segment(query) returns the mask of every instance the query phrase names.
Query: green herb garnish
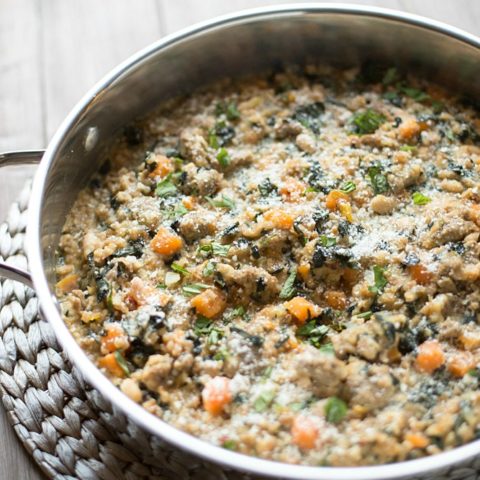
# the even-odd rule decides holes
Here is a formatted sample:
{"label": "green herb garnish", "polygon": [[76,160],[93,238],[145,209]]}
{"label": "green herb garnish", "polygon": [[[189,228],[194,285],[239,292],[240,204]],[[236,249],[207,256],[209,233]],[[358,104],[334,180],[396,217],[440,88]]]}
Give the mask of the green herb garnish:
{"label": "green herb garnish", "polygon": [[308,340],[310,344],[317,348],[321,348],[322,344],[322,341],[329,331],[329,327],[325,325],[318,325],[315,320],[311,320],[306,323],[297,329],[297,335],[304,338]]}
{"label": "green herb garnish", "polygon": [[186,275],[190,274],[189,273],[189,271],[177,263],[175,262],[174,261],[171,265],[171,269],[176,272],[179,273]]}
{"label": "green herb garnish", "polygon": [[189,296],[196,295],[200,293],[204,290],[210,288],[210,285],[208,285],[200,283],[191,283],[193,284],[188,284],[183,286],[182,289],[184,293],[185,294]]}
{"label": "green herb garnish", "polygon": [[172,174],[168,174],[166,178],[161,181],[157,183],[157,186],[155,192],[156,195],[164,198],[170,196],[175,195],[177,191],[177,187],[175,185],[172,181]]}
{"label": "green herb garnish", "polygon": [[212,243],[202,245],[196,250],[199,252],[216,255],[221,256],[227,256],[230,246],[229,244],[221,244],[216,242],[212,242]]}
{"label": "green herb garnish", "polygon": [[356,317],[364,319],[368,319],[372,316],[373,312],[371,311],[367,311],[356,315]]}
{"label": "green herb garnish", "polygon": [[374,284],[373,286],[369,286],[369,291],[376,294],[382,293],[384,289],[388,282],[388,281],[385,276],[384,273],[386,269],[382,267],[378,266],[374,266],[373,268],[374,278]]}
{"label": "green herb garnish", "polygon": [[235,203],[233,200],[226,196],[222,194],[220,198],[213,199],[209,197],[205,197],[206,199],[212,206],[220,208],[226,208],[230,210],[234,209],[235,207]]}
{"label": "green herb garnish", "polygon": [[416,146],[408,145],[404,145],[400,147],[400,151],[412,152],[412,153],[416,151],[417,149],[417,147]]}
{"label": "green herb garnish", "polygon": [[222,443],[222,447],[229,450],[236,450],[237,446],[236,442],[234,440],[228,439],[230,440],[226,440]]}
{"label": "green herb garnish", "polygon": [[116,350],[114,353],[115,359],[120,367],[122,369],[126,376],[129,376],[130,374],[129,368],[125,359],[119,350]]}
{"label": "green herb garnish", "polygon": [[272,194],[276,194],[278,191],[278,187],[272,183],[270,179],[268,178],[267,178],[261,182],[257,187],[261,195],[265,197]]}
{"label": "green herb garnish", "polygon": [[431,200],[432,199],[428,197],[419,192],[414,192],[412,195],[412,199],[414,204],[417,205],[424,205],[428,204]]}
{"label": "green herb garnish", "polygon": [[202,272],[202,275],[207,277],[211,275],[215,272],[216,266],[216,265],[214,262],[210,261],[208,261],[204,268]]}
{"label": "green herb garnish", "polygon": [[224,102],[218,102],[215,109],[215,114],[218,116],[225,115],[227,119],[231,121],[236,120],[240,118],[240,113],[238,109],[236,104],[233,102],[228,103]]}
{"label": "green herb garnish", "polygon": [[222,147],[217,154],[216,157],[219,163],[222,167],[226,167],[230,164],[230,160],[231,160],[227,151],[224,147]]}
{"label": "green herb garnish", "polygon": [[329,237],[325,235],[320,235],[319,239],[320,243],[323,247],[330,247],[335,246],[337,242],[335,237]]}
{"label": "green herb garnish", "polygon": [[229,312],[225,314],[224,315],[224,321],[229,322],[236,318],[241,318],[246,321],[248,321],[249,320],[248,315],[244,307],[244,306],[241,305],[236,307]]}
{"label": "green herb garnish", "polygon": [[279,298],[285,300],[289,299],[295,295],[296,291],[294,284],[296,279],[297,271],[297,267],[292,267],[289,272],[288,276],[283,286],[279,295]]}
{"label": "green herb garnish", "polygon": [[266,411],[268,409],[272,402],[275,397],[275,393],[272,391],[264,391],[256,398],[253,404],[255,411],[259,413]]}
{"label": "green herb garnish", "polygon": [[350,193],[356,190],[356,184],[352,181],[347,181],[340,187],[340,191],[344,192],[345,193]]}
{"label": "green herb garnish", "polygon": [[384,115],[371,109],[366,110],[355,114],[351,117],[350,122],[353,126],[353,132],[360,135],[369,134],[374,132],[385,122],[386,118]]}
{"label": "green herb garnish", "polygon": [[335,354],[335,351],[332,343],[327,343],[322,345],[317,349],[321,352],[327,354]]}
{"label": "green herb garnish", "polygon": [[418,102],[420,102],[428,100],[431,98],[428,94],[418,89],[412,87],[400,86],[399,88],[400,92],[401,92],[407,96]]}
{"label": "green herb garnish", "polygon": [[387,178],[382,172],[382,167],[378,166],[372,166],[368,168],[367,173],[370,179],[371,184],[374,191],[375,195],[387,192],[390,189]]}
{"label": "green herb garnish", "polygon": [[330,397],[327,401],[325,405],[325,412],[326,418],[328,422],[337,424],[342,421],[342,419],[346,416],[348,409],[347,404],[342,400],[336,397]]}

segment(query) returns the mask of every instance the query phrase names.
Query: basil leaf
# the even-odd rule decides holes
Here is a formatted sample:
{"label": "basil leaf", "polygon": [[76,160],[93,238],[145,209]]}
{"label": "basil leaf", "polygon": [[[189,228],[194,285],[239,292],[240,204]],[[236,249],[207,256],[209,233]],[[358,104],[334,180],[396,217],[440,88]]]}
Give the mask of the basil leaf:
{"label": "basil leaf", "polygon": [[428,204],[431,200],[432,199],[428,197],[419,192],[414,192],[412,195],[412,199],[414,204],[417,205],[424,205]]}
{"label": "basil leaf", "polygon": [[337,423],[341,422],[346,415],[348,411],[348,407],[346,403],[342,400],[336,397],[330,397],[327,401],[325,405],[325,412],[326,418],[328,422],[337,424]]}
{"label": "basil leaf", "polygon": [[366,134],[370,134],[374,132],[386,121],[386,117],[382,114],[371,109],[366,110],[355,114],[351,117],[350,122],[353,128],[354,133],[362,135]]}
{"label": "basil leaf", "polygon": [[279,295],[279,298],[285,300],[289,299],[295,295],[296,291],[294,285],[296,278],[297,272],[297,268],[293,266],[290,270],[287,278],[283,286]]}
{"label": "basil leaf", "polygon": [[275,397],[275,393],[272,391],[264,391],[256,398],[253,404],[255,411],[259,413],[266,411],[268,409],[272,402]]}
{"label": "basil leaf", "polygon": [[222,147],[218,153],[217,153],[216,157],[219,163],[222,167],[227,167],[230,163],[231,160],[228,153],[226,149]]}
{"label": "basil leaf", "polygon": [[163,198],[174,195],[177,193],[177,189],[175,185],[171,180],[172,178],[172,174],[169,174],[166,178],[158,183],[155,192],[156,195]]}
{"label": "basil leaf", "polygon": [[220,199],[216,198],[217,199],[213,199],[210,197],[205,197],[206,199],[212,206],[220,208],[226,208],[230,210],[231,210],[235,208],[235,203],[233,200],[226,196],[222,194]]}
{"label": "basil leaf", "polygon": [[329,237],[325,235],[320,235],[319,239],[320,243],[323,247],[330,247],[335,246],[337,242],[335,237]]}
{"label": "basil leaf", "polygon": [[210,288],[210,285],[208,285],[200,283],[191,283],[193,284],[188,284],[183,286],[182,289],[184,293],[185,294],[189,296],[196,295],[200,293],[204,290]]}
{"label": "basil leaf", "polygon": [[369,286],[369,291],[376,294],[382,293],[384,289],[388,282],[384,274],[385,270],[385,268],[379,266],[375,266],[373,267],[374,277],[374,284],[373,286]]}
{"label": "basil leaf", "polygon": [[340,191],[344,192],[345,193],[350,193],[356,190],[356,184],[352,181],[347,181],[340,187]]}
{"label": "basil leaf", "polygon": [[197,250],[197,252],[201,252],[220,256],[227,256],[230,246],[229,244],[222,244],[215,242],[211,242],[213,243],[201,245]]}
{"label": "basil leaf", "polygon": [[297,329],[297,336],[303,337],[308,340],[310,344],[317,348],[322,348],[322,341],[329,331],[329,327],[325,325],[318,325],[316,320],[311,320],[306,323]]}
{"label": "basil leaf", "polygon": [[177,263],[173,262],[171,265],[171,269],[176,272],[179,273],[186,275],[190,274],[189,273],[189,271]]}
{"label": "basil leaf", "polygon": [[374,191],[375,195],[387,192],[390,188],[387,178],[382,172],[381,166],[372,166],[368,168],[367,173],[370,179],[371,184]]}

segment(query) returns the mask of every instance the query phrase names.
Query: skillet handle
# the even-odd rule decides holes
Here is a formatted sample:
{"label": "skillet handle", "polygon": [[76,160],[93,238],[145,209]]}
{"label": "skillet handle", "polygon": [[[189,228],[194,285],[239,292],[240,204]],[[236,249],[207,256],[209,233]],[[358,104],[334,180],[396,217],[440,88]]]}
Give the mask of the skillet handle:
{"label": "skillet handle", "polygon": [[[0,168],[10,166],[16,166],[34,164],[38,164],[45,152],[42,150],[30,151],[18,151],[2,153],[0,155]],[[18,281],[29,287],[33,286],[30,273],[11,264],[7,263],[0,259],[0,277],[4,277],[11,280]],[[4,178],[0,175],[0,181]]]}

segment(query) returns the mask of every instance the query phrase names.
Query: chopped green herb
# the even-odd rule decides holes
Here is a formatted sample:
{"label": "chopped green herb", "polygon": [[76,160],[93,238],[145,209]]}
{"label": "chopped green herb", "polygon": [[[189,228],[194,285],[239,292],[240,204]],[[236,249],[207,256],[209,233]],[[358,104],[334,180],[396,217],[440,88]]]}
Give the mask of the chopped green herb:
{"label": "chopped green herb", "polygon": [[317,349],[321,352],[327,354],[335,354],[335,351],[332,343],[327,343],[322,345]]}
{"label": "chopped green herb", "polygon": [[384,123],[386,119],[384,115],[371,109],[366,110],[355,114],[351,116],[350,122],[353,126],[353,132],[360,135],[369,134],[374,132]]}
{"label": "chopped green herb", "polygon": [[229,440],[225,440],[222,444],[222,447],[229,450],[236,450],[237,446],[235,441],[230,439]]}
{"label": "chopped green herb", "polygon": [[223,336],[224,334],[223,330],[222,330],[218,328],[212,328],[208,336],[208,344],[211,345],[217,344]]}
{"label": "chopped green herb", "polygon": [[180,202],[174,208],[169,210],[165,212],[165,216],[167,219],[171,219],[175,218],[180,217],[188,213],[188,209]]}
{"label": "chopped green herb", "polygon": [[368,319],[372,316],[373,312],[371,311],[367,311],[356,315],[356,317],[364,319]]}
{"label": "chopped green herb", "polygon": [[215,131],[213,128],[210,132],[209,130],[208,139],[208,143],[211,148],[218,149],[220,146],[219,141],[215,133]]}
{"label": "chopped green herb", "polygon": [[166,286],[163,282],[162,284],[158,284],[157,283],[156,288],[161,289],[166,289]]}
{"label": "chopped green herb", "polygon": [[216,157],[219,163],[222,167],[227,167],[230,163],[230,159],[229,155],[227,151],[224,147],[222,147],[217,154]]}
{"label": "chopped green herb", "polygon": [[174,261],[171,265],[171,269],[176,272],[179,273],[186,275],[190,274],[189,273],[189,271],[177,263],[175,262]]}
{"label": "chopped green herb", "polygon": [[412,152],[412,153],[416,151],[417,149],[417,147],[416,146],[408,145],[404,145],[400,147],[400,149],[401,151]]}
{"label": "chopped green herb", "polygon": [[337,423],[341,422],[346,415],[348,410],[347,404],[342,400],[336,397],[330,397],[327,401],[325,405],[325,413],[327,421],[331,423]]}
{"label": "chopped green herb", "polygon": [[345,193],[350,193],[356,190],[356,184],[352,181],[347,181],[340,187],[340,191],[344,192]]}
{"label": "chopped green herb", "polygon": [[278,190],[278,187],[271,182],[269,178],[267,178],[261,182],[258,186],[258,189],[260,193],[263,197],[265,197],[269,195],[276,194]]}
{"label": "chopped green herb", "polygon": [[374,278],[374,284],[373,286],[369,286],[369,291],[376,294],[382,293],[384,289],[388,282],[384,274],[386,268],[378,266],[374,266],[373,268]]}
{"label": "chopped green herb", "polygon": [[306,105],[299,106],[295,111],[293,118],[306,128],[310,129],[314,134],[319,134],[320,130],[321,122],[320,118],[325,111],[325,107],[323,103],[319,102],[314,102],[314,103]]}
{"label": "chopped green herb", "polygon": [[323,247],[330,247],[335,246],[337,242],[335,237],[329,237],[325,235],[320,235],[319,239],[320,243]]}
{"label": "chopped green herb", "polygon": [[297,335],[304,338],[310,342],[314,347],[319,348],[322,346],[322,341],[329,331],[329,327],[325,325],[317,325],[317,322],[315,320],[311,320],[306,323],[297,329]]}
{"label": "chopped green herb", "polygon": [[214,262],[210,261],[208,261],[204,268],[202,274],[204,275],[202,276],[207,276],[207,277],[211,275],[215,272],[216,266],[216,265]]}
{"label": "chopped green herb", "polygon": [[305,189],[304,194],[311,193],[317,193],[321,190],[319,190],[317,188],[310,186]]}
{"label": "chopped green herb", "polygon": [[296,279],[297,271],[297,267],[292,267],[289,272],[288,276],[283,286],[279,295],[280,299],[286,300],[289,299],[295,295],[296,291],[294,284]]}
{"label": "chopped green herb", "polygon": [[236,318],[241,318],[245,320],[246,321],[248,321],[248,315],[244,307],[244,306],[241,305],[236,307],[224,315],[224,321],[229,322]]}
{"label": "chopped green herb", "polygon": [[213,359],[219,361],[227,359],[230,356],[229,352],[225,349],[221,349],[217,351],[213,357]]}
{"label": "chopped green herb", "polygon": [[428,204],[431,200],[432,199],[428,197],[419,192],[414,192],[412,195],[412,199],[414,204],[417,205],[424,205]]}
{"label": "chopped green herb", "polygon": [[197,251],[199,252],[216,255],[221,256],[227,256],[230,246],[229,244],[222,244],[215,242],[211,242],[213,243],[205,244],[199,247]]}
{"label": "chopped green herb", "polygon": [[430,99],[430,95],[429,95],[422,91],[418,89],[410,87],[404,86],[400,86],[399,89],[402,93],[416,101],[419,102],[425,101]]}
{"label": "chopped green herb", "polygon": [[264,391],[256,398],[253,404],[255,411],[259,413],[266,411],[268,409],[272,402],[275,397],[275,393],[272,391]]}
{"label": "chopped green herb", "polygon": [[380,166],[372,166],[368,168],[367,173],[370,179],[371,184],[374,191],[375,195],[387,192],[390,189],[386,175],[383,174]]}
{"label": "chopped green herb", "polygon": [[177,193],[177,189],[175,185],[171,180],[172,178],[172,174],[169,174],[167,177],[158,183],[155,192],[156,195],[163,198],[174,195]]}
{"label": "chopped green herb", "polygon": [[183,286],[182,289],[184,293],[185,294],[189,296],[196,295],[200,293],[204,290],[208,288],[210,288],[210,286],[205,284],[199,283],[191,283],[193,284],[188,284]]}
{"label": "chopped green herb", "polygon": [[213,199],[209,197],[205,197],[206,199],[212,206],[220,208],[226,208],[230,210],[234,209],[235,207],[235,203],[233,200],[226,196],[222,194],[220,200],[219,198]]}
{"label": "chopped green herb", "polygon": [[120,367],[122,369],[126,376],[129,376],[130,374],[129,368],[125,359],[119,350],[116,350],[114,353],[115,359]]}
{"label": "chopped green herb", "polygon": [[209,334],[213,327],[213,321],[203,316],[198,316],[195,322],[194,327],[194,332],[197,336]]}

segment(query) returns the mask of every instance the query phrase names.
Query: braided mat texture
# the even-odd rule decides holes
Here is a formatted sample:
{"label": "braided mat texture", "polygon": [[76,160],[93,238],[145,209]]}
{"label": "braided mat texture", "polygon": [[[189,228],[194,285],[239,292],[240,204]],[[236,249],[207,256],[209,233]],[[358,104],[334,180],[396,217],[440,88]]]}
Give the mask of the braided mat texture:
{"label": "braided mat texture", "polygon": [[[223,469],[185,453],[152,436],[130,421],[84,381],[79,371],[69,363],[59,347],[50,325],[38,315],[38,303],[33,291],[19,283],[6,280],[0,282],[0,396],[14,430],[25,447],[48,477],[63,480],[136,480],[140,479],[177,480],[254,480],[251,476]],[[7,221],[0,226],[0,258],[22,268],[27,268],[24,245],[30,184],[26,184],[17,203],[12,205]],[[424,474],[407,480],[480,480],[480,457],[455,466]]]}
{"label": "braided mat texture", "polygon": [[[50,325],[39,317],[37,300],[32,290],[19,283],[6,280],[0,283],[0,395],[10,421],[18,437],[46,475],[54,479],[108,480],[169,479],[184,480],[245,480],[251,477],[239,473],[223,471],[220,467],[204,462],[166,444],[133,424],[98,393],[84,382],[79,372],[72,367],[60,349]],[[12,205],[7,221],[0,226],[0,258],[25,269],[28,263],[23,252],[27,217],[27,207],[30,188],[29,183],[22,192],[19,201]]]}

